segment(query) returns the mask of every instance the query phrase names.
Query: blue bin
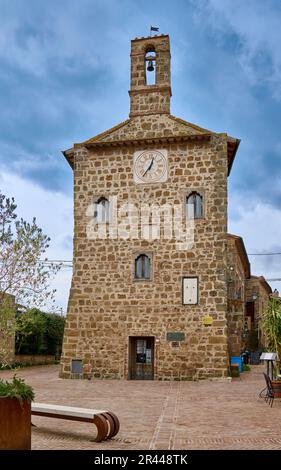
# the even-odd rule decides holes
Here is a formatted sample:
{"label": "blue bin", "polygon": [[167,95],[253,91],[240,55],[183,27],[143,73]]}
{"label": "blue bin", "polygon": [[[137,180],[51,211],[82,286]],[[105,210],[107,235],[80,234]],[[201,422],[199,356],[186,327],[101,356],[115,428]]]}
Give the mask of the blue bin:
{"label": "blue bin", "polygon": [[251,363],[254,365],[259,365],[260,363],[260,352],[258,351],[254,351],[256,352],[251,353]]}
{"label": "blue bin", "polygon": [[238,364],[239,368],[239,371],[240,373],[243,372],[242,362],[242,358],[240,356],[234,357],[236,356],[233,356],[229,359],[231,359],[231,365],[234,364]]}

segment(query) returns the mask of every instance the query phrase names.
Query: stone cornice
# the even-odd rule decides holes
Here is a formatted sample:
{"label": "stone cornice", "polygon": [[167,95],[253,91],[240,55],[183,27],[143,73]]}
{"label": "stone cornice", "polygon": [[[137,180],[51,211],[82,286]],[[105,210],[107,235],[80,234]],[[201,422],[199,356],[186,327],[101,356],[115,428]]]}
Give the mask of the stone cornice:
{"label": "stone cornice", "polygon": [[[87,149],[92,149],[122,147],[126,147],[144,145],[172,144],[174,143],[203,141],[208,142],[215,135],[212,133],[203,133],[199,134],[193,134],[173,136],[170,135],[168,136],[149,138],[128,139],[122,140],[114,140],[85,142],[79,143],[74,144],[73,148],[67,150],[62,152],[65,157],[72,168],[74,163],[74,154],[75,150],[86,148]],[[217,137],[223,138],[226,136],[221,136],[217,135]]]}
{"label": "stone cornice", "polygon": [[227,140],[228,144],[228,177],[230,174],[231,170],[235,157],[236,154],[240,143],[240,139],[229,138],[228,136]]}
{"label": "stone cornice", "polygon": [[136,38],[131,40],[131,42],[147,41],[149,40],[153,41],[157,39],[161,40],[161,39],[165,38],[169,38],[169,35],[167,34],[159,34],[161,35],[156,35],[150,36],[152,35],[145,37],[139,37],[141,38],[136,37]]}
{"label": "stone cornice", "polygon": [[[171,143],[175,143],[195,141],[207,141],[214,136],[225,139],[227,140],[228,156],[228,175],[229,175],[240,140],[238,139],[231,138],[225,134],[216,134],[212,132],[203,132],[199,134],[193,134],[173,136],[170,135],[161,137],[136,139],[112,140],[105,141],[99,140],[91,140],[84,142],[74,144],[73,148],[67,150],[62,152],[70,165],[73,169],[74,157],[74,150],[84,148],[88,149],[93,148],[104,148],[126,146],[148,145]],[[109,134],[106,132],[97,136],[99,137]],[[127,121],[121,124],[123,127]]]}
{"label": "stone cornice", "polygon": [[144,94],[156,92],[159,92],[168,91],[170,96],[172,96],[171,86],[169,85],[164,85],[159,84],[155,85],[150,85],[142,86],[137,88],[133,88],[128,91],[129,95]]}
{"label": "stone cornice", "polygon": [[144,138],[132,139],[120,140],[96,141],[88,143],[74,144],[74,149],[83,147],[88,149],[89,148],[117,147],[122,146],[132,146],[158,144],[173,143],[177,143],[191,141],[209,141],[212,135],[213,134],[192,134],[188,135],[168,136],[159,137],[151,138]]}
{"label": "stone cornice", "polygon": [[139,116],[143,116],[158,115],[162,115],[164,114],[169,115],[169,112],[167,111],[149,111],[132,111],[131,113],[130,111],[129,117],[132,118]]}

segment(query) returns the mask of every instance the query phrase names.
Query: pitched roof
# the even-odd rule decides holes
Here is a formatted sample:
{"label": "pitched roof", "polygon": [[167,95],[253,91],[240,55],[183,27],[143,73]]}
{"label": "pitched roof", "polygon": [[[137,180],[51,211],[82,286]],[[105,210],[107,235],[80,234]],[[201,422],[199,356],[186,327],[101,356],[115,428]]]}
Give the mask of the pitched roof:
{"label": "pitched roof", "polygon": [[85,141],[74,144],[74,147],[63,152],[70,165],[73,167],[73,151],[75,147],[87,147],[107,145],[123,145],[142,143],[147,140],[153,143],[166,140],[171,141],[185,140],[202,138],[209,138],[212,136],[218,136],[227,140],[228,158],[228,173],[229,175],[240,140],[229,136],[225,133],[218,133],[211,131],[172,115],[163,114],[153,116],[154,121],[162,124],[156,129],[147,133],[147,137],[139,137],[140,133],[140,123],[145,123],[147,118],[146,116],[132,118],[128,119],[109,129]]}
{"label": "pitched roof", "polygon": [[169,117],[179,122],[192,128],[196,131],[200,133],[210,133],[211,135],[215,135],[224,137],[227,139],[228,149],[228,174],[229,176],[233,163],[234,159],[240,143],[240,139],[234,138],[230,136],[229,137],[227,133],[217,133],[213,131],[208,130],[197,125],[171,115]]}
{"label": "pitched roof", "polygon": [[243,238],[239,236],[228,233],[227,236],[229,239],[233,239],[235,241],[235,245],[237,249],[237,251],[239,255],[244,268],[246,278],[250,278],[251,277],[250,266],[249,260],[243,240]]}
{"label": "pitched roof", "polygon": [[82,144],[89,144],[93,142],[99,141],[115,132],[116,131],[125,126],[130,122],[130,119],[128,119],[124,121],[103,132],[81,143]]}
{"label": "pitched roof", "polygon": [[251,275],[250,280],[256,280],[260,282],[263,286],[266,291],[270,294],[272,293],[272,290],[270,286],[267,282],[264,276],[257,276]]}

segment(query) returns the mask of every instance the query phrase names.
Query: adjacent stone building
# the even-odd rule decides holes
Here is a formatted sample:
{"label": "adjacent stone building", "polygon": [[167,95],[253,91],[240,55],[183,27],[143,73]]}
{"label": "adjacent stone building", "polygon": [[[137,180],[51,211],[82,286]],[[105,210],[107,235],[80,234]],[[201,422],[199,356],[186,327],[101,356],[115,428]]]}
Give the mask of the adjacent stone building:
{"label": "adjacent stone building", "polygon": [[250,265],[244,244],[243,239],[237,235],[227,234],[227,241],[228,245],[227,254],[227,280],[228,290],[227,294],[228,300],[228,311],[227,315],[228,333],[229,355],[232,356],[240,356],[244,343],[243,338],[245,327],[245,308],[246,284],[251,275],[250,270]]}
{"label": "adjacent stone building", "polygon": [[266,310],[269,298],[272,293],[272,289],[271,288],[263,276],[251,276],[246,283],[246,300],[245,323],[245,327],[250,337],[249,339],[252,343],[252,348],[262,349],[265,345],[265,340],[262,332],[260,323],[263,312]]}
{"label": "adjacent stone building", "polygon": [[[227,298],[229,276],[227,249],[230,240],[227,236],[227,179],[240,141],[223,133],[215,133],[178,118],[170,114],[171,83],[170,78],[170,50],[169,35],[147,37],[131,41],[131,65],[130,118],[115,127],[84,142],[75,144],[63,153],[74,172],[74,269],[70,294],[61,363],[61,377],[79,377],[176,380],[212,377],[224,377],[228,374],[229,352],[228,335],[234,336],[235,310],[228,315],[229,304]],[[241,274],[247,267],[241,251],[237,260]],[[147,69],[155,75],[155,83],[149,85]],[[234,349],[238,354],[238,343]]]}

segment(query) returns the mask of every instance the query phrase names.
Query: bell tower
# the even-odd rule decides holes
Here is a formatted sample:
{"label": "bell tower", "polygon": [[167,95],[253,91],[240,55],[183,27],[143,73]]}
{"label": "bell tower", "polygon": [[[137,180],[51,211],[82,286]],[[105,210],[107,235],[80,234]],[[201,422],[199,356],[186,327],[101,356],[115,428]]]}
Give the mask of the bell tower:
{"label": "bell tower", "polygon": [[[130,99],[130,117],[154,114],[170,114],[171,81],[170,78],[170,43],[168,34],[143,38],[137,38],[131,41],[131,87],[129,91]],[[149,84],[149,74],[155,74],[155,80],[153,84]]]}
{"label": "bell tower", "polygon": [[[170,76],[170,43],[168,34],[131,40],[130,118],[83,142],[76,143],[63,153],[74,171],[74,232],[73,271],[61,361],[61,377],[67,378],[185,380],[228,376],[228,344],[231,339],[228,318],[232,325],[235,314],[228,314],[227,281],[227,175],[230,171],[239,143],[239,139],[205,129],[170,114],[171,83]],[[233,259],[238,258],[237,275],[241,281],[245,278],[244,269],[234,250]],[[237,315],[243,319],[242,303]]]}

